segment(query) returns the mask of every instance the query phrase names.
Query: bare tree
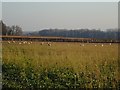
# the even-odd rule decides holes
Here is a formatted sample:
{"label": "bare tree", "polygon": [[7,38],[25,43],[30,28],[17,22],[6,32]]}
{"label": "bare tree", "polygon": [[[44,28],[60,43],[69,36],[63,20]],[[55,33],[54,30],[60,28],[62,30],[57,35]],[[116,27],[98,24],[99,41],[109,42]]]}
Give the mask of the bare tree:
{"label": "bare tree", "polygon": [[2,22],[4,21],[0,21],[0,29],[1,27],[0,33],[3,35],[7,35],[7,30],[6,25]]}
{"label": "bare tree", "polygon": [[22,28],[17,25],[15,26],[14,24],[11,28],[12,32],[12,35],[22,35]]}

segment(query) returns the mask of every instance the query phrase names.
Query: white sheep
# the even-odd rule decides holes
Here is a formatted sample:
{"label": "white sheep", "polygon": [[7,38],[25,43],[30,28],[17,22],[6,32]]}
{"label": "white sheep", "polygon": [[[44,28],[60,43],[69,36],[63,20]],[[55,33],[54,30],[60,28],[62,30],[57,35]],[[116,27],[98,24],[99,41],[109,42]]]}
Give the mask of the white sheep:
{"label": "white sheep", "polygon": [[46,45],[51,46],[51,43],[49,42],[46,43],[48,44]]}
{"label": "white sheep", "polygon": [[25,42],[24,40],[23,44],[27,43]]}
{"label": "white sheep", "polygon": [[15,43],[15,41],[12,42]]}
{"label": "white sheep", "polygon": [[24,42],[27,44],[27,41]]}
{"label": "white sheep", "polygon": [[82,46],[85,46],[83,43]]}
{"label": "white sheep", "polygon": [[30,44],[30,42],[27,43]]}
{"label": "white sheep", "polygon": [[51,46],[50,42],[48,45],[49,46]]}
{"label": "white sheep", "polygon": [[19,44],[22,44],[20,41]]}
{"label": "white sheep", "polygon": [[10,41],[8,41],[8,44],[10,44]]}
{"label": "white sheep", "polygon": [[104,46],[102,43],[102,48]]}

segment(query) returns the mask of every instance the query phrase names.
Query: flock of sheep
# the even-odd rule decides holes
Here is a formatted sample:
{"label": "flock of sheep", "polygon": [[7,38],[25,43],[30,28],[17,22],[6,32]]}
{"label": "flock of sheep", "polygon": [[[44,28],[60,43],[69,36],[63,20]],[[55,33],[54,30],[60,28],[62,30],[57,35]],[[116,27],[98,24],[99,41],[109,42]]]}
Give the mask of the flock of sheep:
{"label": "flock of sheep", "polygon": [[[21,42],[17,41],[8,41],[7,40],[8,44],[13,43],[17,43],[21,45],[22,44],[32,44],[34,42],[30,41],[19,41]],[[49,46],[51,46],[51,43],[49,42],[46,43],[42,42],[41,41],[40,45],[47,44]]]}
{"label": "flock of sheep", "polygon": [[[32,42],[22,41],[20,43],[19,41],[18,44],[32,44]],[[8,41],[8,44],[13,43],[17,43],[16,41]]]}
{"label": "flock of sheep", "polygon": [[[85,46],[85,44],[80,44],[80,46]],[[94,44],[95,48],[97,45],[98,44]],[[104,45],[105,44],[101,44],[102,48]],[[111,44],[112,43],[108,44],[111,45]]]}
{"label": "flock of sheep", "polygon": [[[18,44],[32,44],[33,42],[32,41],[7,41],[9,45],[10,43],[18,43]],[[45,45],[45,44],[49,46],[51,46],[52,44],[51,42],[40,42],[40,45]],[[81,43],[80,46],[83,46],[84,47],[85,45],[84,43]],[[93,45],[96,47],[96,46],[98,46],[98,44],[97,43]],[[101,44],[101,45],[103,48],[104,44]],[[111,43],[108,44],[111,45]],[[100,45],[100,44],[99,45]]]}
{"label": "flock of sheep", "polygon": [[[93,45],[95,46],[95,47],[99,45],[97,43]],[[85,44],[80,44],[80,46],[85,46]],[[105,44],[101,44],[102,48],[104,45]],[[109,45],[112,45],[110,42]]]}

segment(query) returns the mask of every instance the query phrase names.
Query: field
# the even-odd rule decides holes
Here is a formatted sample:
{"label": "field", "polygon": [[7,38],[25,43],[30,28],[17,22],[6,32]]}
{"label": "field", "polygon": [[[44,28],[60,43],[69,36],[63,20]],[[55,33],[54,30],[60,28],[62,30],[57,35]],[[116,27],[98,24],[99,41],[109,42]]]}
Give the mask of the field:
{"label": "field", "polygon": [[118,44],[100,43],[79,43],[55,42],[51,42],[49,46],[47,42],[42,43],[40,42],[35,42],[29,43],[31,42],[23,43],[18,41],[13,43],[13,42],[8,43],[8,42],[3,41],[2,44],[2,67],[3,73],[2,71],[3,77],[3,87],[6,88],[118,88],[119,84],[118,69],[118,60],[120,60],[120,57],[118,57]]}

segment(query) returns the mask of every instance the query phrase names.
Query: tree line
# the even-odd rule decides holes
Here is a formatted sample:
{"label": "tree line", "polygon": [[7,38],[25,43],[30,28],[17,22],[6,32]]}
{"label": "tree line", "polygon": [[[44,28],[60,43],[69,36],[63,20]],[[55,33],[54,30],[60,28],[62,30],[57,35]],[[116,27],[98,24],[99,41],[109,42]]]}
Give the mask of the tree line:
{"label": "tree line", "polygon": [[16,36],[21,35],[22,35],[23,32],[21,27],[17,25],[8,26],[4,23],[2,22],[4,21],[0,21],[0,34],[3,35],[18,35]]}
{"label": "tree line", "polygon": [[118,40],[119,37],[120,39],[120,32],[116,29],[108,29],[105,31],[95,29],[89,30],[91,29],[79,29],[75,30],[77,29],[73,30],[61,29],[43,29],[45,30],[41,30],[37,32],[30,33],[27,35],[31,35],[34,36],[32,35],[37,36],[35,35],[40,36],[55,36],[64,37],[68,37],[83,38],[89,38],[104,39],[109,39]]}
{"label": "tree line", "polygon": [[63,37],[68,37],[83,38],[92,38],[101,39],[118,40],[120,37],[120,31],[117,30],[119,29],[108,29],[105,31],[94,29],[76,29],[72,30],[64,29],[45,29],[34,32],[31,32],[23,34],[25,32],[23,32],[21,27],[17,25],[7,26],[7,25],[2,22],[4,21],[0,21],[0,34],[3,35],[24,35],[29,36],[27,35],[32,36],[48,36]]}

